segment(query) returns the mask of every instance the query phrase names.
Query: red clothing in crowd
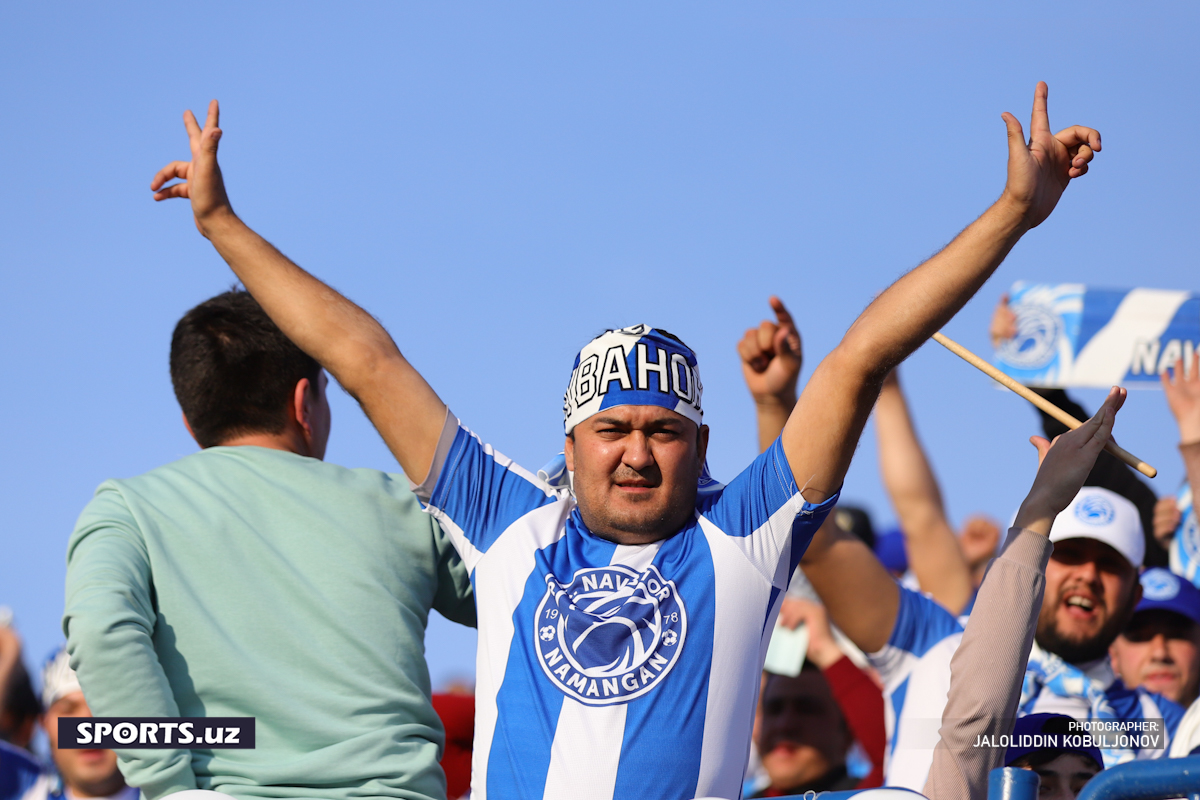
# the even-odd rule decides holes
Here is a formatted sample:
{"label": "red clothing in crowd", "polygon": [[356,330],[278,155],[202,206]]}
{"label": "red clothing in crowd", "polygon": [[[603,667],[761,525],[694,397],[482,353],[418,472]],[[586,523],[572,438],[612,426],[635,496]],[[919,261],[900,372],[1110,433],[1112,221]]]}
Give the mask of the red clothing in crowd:
{"label": "red clothing in crowd", "polygon": [[883,692],[866,672],[859,668],[850,658],[844,656],[822,671],[854,737],[865,751],[872,765],[872,771],[858,784],[857,789],[880,787],[883,783],[883,768],[886,740]]}
{"label": "red clothing in crowd", "polygon": [[445,729],[446,739],[441,765],[446,775],[447,785],[447,799],[454,800],[466,796],[470,788],[475,703],[473,695],[461,694],[433,694],[432,704]]}

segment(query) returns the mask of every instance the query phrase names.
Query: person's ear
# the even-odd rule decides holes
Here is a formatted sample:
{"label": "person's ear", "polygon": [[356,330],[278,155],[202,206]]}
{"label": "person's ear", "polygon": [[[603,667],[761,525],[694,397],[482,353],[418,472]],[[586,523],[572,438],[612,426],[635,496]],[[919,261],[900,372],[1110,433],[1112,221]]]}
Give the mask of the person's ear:
{"label": "person's ear", "polygon": [[564,446],[564,453],[566,464],[566,469],[571,472],[575,471],[574,456],[574,449],[575,439],[573,433],[566,436]]}
{"label": "person's ear", "polygon": [[316,392],[308,378],[302,378],[297,383],[294,389],[292,401],[292,415],[302,431],[308,450],[312,453],[314,442],[314,435],[312,421],[316,399]]}
{"label": "person's ear", "polygon": [[709,439],[710,428],[706,425],[700,425],[698,429],[697,442],[697,451],[699,463],[703,464],[705,460]]}

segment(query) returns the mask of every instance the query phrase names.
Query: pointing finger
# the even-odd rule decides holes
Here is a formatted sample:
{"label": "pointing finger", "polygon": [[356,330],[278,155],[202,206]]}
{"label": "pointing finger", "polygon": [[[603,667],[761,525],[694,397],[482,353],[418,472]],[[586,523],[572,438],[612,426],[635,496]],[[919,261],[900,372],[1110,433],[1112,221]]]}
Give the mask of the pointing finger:
{"label": "pointing finger", "polygon": [[215,128],[219,126],[219,105],[217,99],[212,99],[208,107],[207,117],[205,125],[205,129]]}
{"label": "pointing finger", "polygon": [[790,313],[785,306],[781,299],[776,296],[770,296],[769,302],[776,314],[777,322],[781,325],[794,325],[793,319]]}
{"label": "pointing finger", "polygon": [[1039,81],[1035,90],[1035,95],[1031,120],[1031,136],[1040,133],[1050,133],[1047,104],[1048,94],[1048,85],[1043,81]]}

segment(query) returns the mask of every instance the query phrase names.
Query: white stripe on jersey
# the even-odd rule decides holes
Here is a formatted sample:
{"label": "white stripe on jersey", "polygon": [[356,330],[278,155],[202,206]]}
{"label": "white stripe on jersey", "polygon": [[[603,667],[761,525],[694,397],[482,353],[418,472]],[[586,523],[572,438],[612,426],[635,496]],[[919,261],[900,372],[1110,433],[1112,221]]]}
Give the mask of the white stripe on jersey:
{"label": "white stripe on jersey", "polygon": [[[785,548],[790,546],[793,522],[803,507],[805,501],[798,492],[771,515],[767,522],[747,537],[731,537],[722,533],[722,537],[735,548],[769,581],[777,581],[782,569],[783,582],[774,584],[785,591],[790,578],[788,559],[783,557]],[[710,521],[708,526],[719,531]],[[701,516],[702,523],[709,521]]]}
{"label": "white stripe on jersey", "polygon": [[[706,705],[706,719],[721,719],[729,708],[754,709],[758,695],[765,644],[763,610],[767,608],[773,587],[759,565],[735,556],[740,551],[749,556],[755,545],[743,549],[738,537],[730,537],[701,515],[699,522],[710,548],[717,606],[713,634],[712,657]],[[749,757],[753,713],[732,718],[729,725],[705,725],[695,796],[709,795],[715,789],[737,785],[741,782]],[[769,523],[744,539],[761,540],[770,537]],[[757,662],[750,662],[745,653],[760,653]]]}
{"label": "white stripe on jersey", "polygon": [[628,704],[588,707],[569,697],[564,697],[563,705],[557,722],[543,796],[544,800],[558,800],[569,797],[575,800],[611,800],[614,794],[627,713]]}
{"label": "white stripe on jersey", "polygon": [[[547,800],[557,800],[567,796],[581,800],[609,800],[613,797],[621,751],[624,739],[628,704],[593,707],[586,706],[571,698],[565,698],[556,727],[543,797]],[[648,568],[661,548],[662,541],[639,546],[617,546],[610,563],[624,565],[640,573]]]}
{"label": "white stripe on jersey", "polygon": [[[572,503],[562,502],[547,505],[528,513],[507,529],[486,554],[490,567],[474,574],[478,630],[475,732],[472,765],[473,800],[486,800],[488,761],[498,716],[497,693],[503,681],[509,653],[514,637],[513,615],[523,596],[525,579],[515,580],[515,576],[527,576],[534,570],[536,552],[562,538]],[[434,513],[444,527],[450,522],[441,511]],[[464,541],[451,539],[457,547]]]}

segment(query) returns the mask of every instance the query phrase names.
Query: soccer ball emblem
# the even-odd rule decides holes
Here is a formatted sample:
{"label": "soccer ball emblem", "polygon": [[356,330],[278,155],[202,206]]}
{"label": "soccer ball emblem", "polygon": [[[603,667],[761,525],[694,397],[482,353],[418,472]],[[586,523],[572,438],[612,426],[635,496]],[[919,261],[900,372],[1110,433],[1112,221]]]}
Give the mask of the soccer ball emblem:
{"label": "soccer ball emblem", "polygon": [[555,636],[555,630],[553,626],[543,626],[540,631],[540,638],[544,641],[550,642]]}
{"label": "soccer ball emblem", "polygon": [[662,641],[665,646],[672,646],[676,644],[678,637],[674,630],[667,630],[662,637]]}

